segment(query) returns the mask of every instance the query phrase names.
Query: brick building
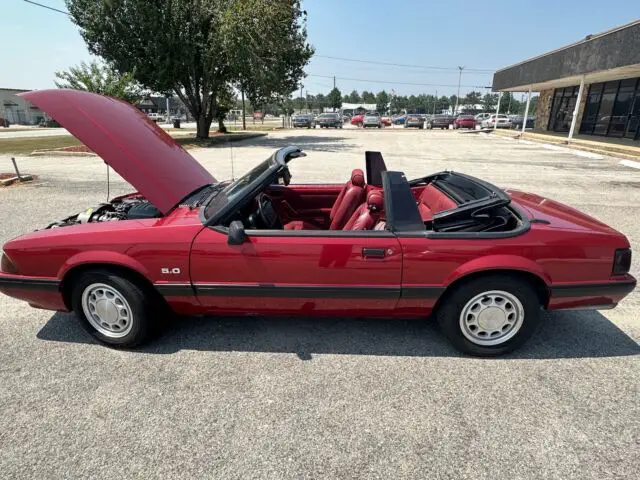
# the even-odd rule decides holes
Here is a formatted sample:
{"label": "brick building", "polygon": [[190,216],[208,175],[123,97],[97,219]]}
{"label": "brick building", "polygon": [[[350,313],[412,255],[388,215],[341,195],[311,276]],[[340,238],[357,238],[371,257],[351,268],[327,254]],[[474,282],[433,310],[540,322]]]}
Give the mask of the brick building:
{"label": "brick building", "polygon": [[576,134],[623,138],[640,142],[640,19],[630,23],[599,34],[588,35],[580,41],[497,71],[493,78],[493,90],[503,92],[540,92],[535,120],[536,130],[560,132],[567,132],[569,139]]}

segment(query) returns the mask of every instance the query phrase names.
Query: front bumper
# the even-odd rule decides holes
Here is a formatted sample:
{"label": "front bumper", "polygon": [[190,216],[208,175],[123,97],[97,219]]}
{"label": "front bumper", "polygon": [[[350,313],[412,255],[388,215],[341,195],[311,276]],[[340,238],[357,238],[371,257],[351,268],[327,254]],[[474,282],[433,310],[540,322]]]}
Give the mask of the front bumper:
{"label": "front bumper", "polygon": [[4,273],[0,273],[0,292],[11,297],[28,302],[33,307],[51,310],[67,311],[68,309],[65,303],[61,288],[61,284],[60,280],[52,278],[34,277],[30,277],[18,275],[12,275]]}

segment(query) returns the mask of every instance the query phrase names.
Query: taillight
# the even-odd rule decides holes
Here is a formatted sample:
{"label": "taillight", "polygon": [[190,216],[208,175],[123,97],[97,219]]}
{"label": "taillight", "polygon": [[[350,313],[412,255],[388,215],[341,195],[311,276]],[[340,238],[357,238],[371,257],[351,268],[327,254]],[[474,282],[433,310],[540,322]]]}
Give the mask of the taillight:
{"label": "taillight", "polygon": [[3,252],[0,261],[0,271],[5,273],[14,274],[18,274],[18,270],[17,267],[7,255]]}
{"label": "taillight", "polygon": [[617,249],[614,254],[613,271],[611,272],[615,275],[623,275],[629,272],[631,265],[631,249]]}

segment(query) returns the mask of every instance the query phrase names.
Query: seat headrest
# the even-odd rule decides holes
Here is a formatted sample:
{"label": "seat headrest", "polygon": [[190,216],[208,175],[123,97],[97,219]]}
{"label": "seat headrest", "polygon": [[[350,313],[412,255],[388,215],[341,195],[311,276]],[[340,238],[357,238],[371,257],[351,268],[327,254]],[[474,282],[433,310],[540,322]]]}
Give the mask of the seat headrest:
{"label": "seat headrest", "polygon": [[355,169],[352,171],[351,178],[351,183],[355,186],[364,187],[365,183],[365,179],[363,171],[360,169]]}
{"label": "seat headrest", "polygon": [[384,204],[383,195],[382,191],[378,190],[373,190],[368,193],[367,198],[367,205],[370,210],[375,211],[382,211]]}

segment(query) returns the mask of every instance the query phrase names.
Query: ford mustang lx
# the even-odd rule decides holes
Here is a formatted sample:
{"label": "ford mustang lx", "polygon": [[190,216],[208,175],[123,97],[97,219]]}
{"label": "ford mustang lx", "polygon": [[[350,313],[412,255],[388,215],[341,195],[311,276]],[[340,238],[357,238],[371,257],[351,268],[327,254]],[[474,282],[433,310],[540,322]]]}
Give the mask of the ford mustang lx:
{"label": "ford mustang lx", "polygon": [[248,314],[383,317],[435,317],[452,345],[465,352],[485,356],[499,355],[522,345],[538,325],[541,309],[612,308],[634,289],[637,281],[629,274],[631,255],[629,241],[618,231],[570,207],[531,193],[502,189],[474,177],[448,170],[409,180],[402,172],[388,170],[380,152],[365,152],[365,169],[345,173],[345,184],[292,184],[288,164],[305,155],[298,147],[281,148],[238,179],[220,182],[141,112],[124,102],[93,94],[68,90],[33,91],[21,95],[50,115],[94,151],[137,190],[58,221],[4,244],[0,272],[0,291],[39,308],[74,312],[86,329],[100,341],[112,346],[133,347],[148,339],[166,314],[244,315]]}

